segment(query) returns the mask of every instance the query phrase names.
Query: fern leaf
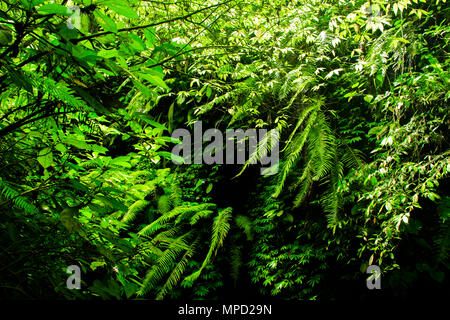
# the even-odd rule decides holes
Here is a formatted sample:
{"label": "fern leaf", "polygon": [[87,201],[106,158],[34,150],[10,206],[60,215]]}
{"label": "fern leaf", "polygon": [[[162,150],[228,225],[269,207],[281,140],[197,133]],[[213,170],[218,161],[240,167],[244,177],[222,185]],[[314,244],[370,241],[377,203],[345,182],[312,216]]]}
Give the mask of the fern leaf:
{"label": "fern leaf", "polygon": [[163,215],[170,211],[171,207],[171,202],[170,197],[166,195],[163,195],[159,197],[157,204],[158,212]]}
{"label": "fern leaf", "polygon": [[33,214],[38,212],[38,209],[32,204],[24,197],[20,195],[20,193],[10,186],[0,178],[0,195],[2,195],[8,199],[9,201],[3,203],[5,204],[11,201],[18,207],[22,209],[27,213]]}
{"label": "fern leaf", "polygon": [[281,177],[278,183],[275,191],[273,195],[275,197],[279,196],[283,188],[288,175],[291,170],[299,157],[301,152],[308,137],[309,132],[314,123],[317,116],[317,109],[310,116],[306,126],[302,133],[297,135],[292,143],[293,147],[287,150],[286,155],[287,160],[283,164],[281,172]]}
{"label": "fern leaf", "polygon": [[298,129],[303,123],[309,114],[314,111],[319,109],[323,104],[324,103],[323,98],[320,98],[311,106],[305,109],[301,114],[295,126],[290,135],[290,136],[286,142],[286,147],[281,151],[284,151],[289,145],[296,133]]}
{"label": "fern leaf", "polygon": [[235,222],[238,227],[244,230],[244,232],[247,238],[247,240],[252,241],[253,239],[252,225],[252,221],[247,217],[245,216],[239,215],[235,217]]}
{"label": "fern leaf", "polygon": [[256,164],[259,159],[263,156],[266,156],[272,149],[274,147],[279,144],[279,133],[278,129],[270,129],[267,133],[258,143],[256,149],[250,156],[241,170],[236,176],[237,177],[241,175],[250,164]]}
{"label": "fern leaf", "polygon": [[128,210],[122,219],[122,222],[128,223],[133,221],[138,213],[142,212],[147,206],[148,206],[149,202],[145,200],[137,200],[136,202],[131,205],[128,209]]}
{"label": "fern leaf", "polygon": [[146,294],[151,290],[155,288],[164,277],[168,273],[180,254],[181,253],[189,249],[189,247],[186,243],[185,239],[188,234],[186,234],[172,241],[168,248],[164,251],[163,255],[158,259],[157,264],[155,264],[147,274],[145,278],[141,288],[137,292],[138,296],[142,296]]}
{"label": "fern leaf", "polygon": [[192,258],[199,241],[199,237],[194,241],[194,242],[189,248],[173,270],[162,288],[156,297],[156,300],[162,300],[167,293],[169,292],[177,285],[185,271],[188,265],[189,259]]}
{"label": "fern leaf", "polygon": [[317,123],[312,130],[308,138],[308,151],[311,156],[312,170],[314,174],[312,180],[317,181],[333,170],[333,162],[335,155],[335,139],[329,127],[323,114],[318,115]]}
{"label": "fern leaf", "polygon": [[311,186],[312,181],[312,177],[311,170],[305,170],[302,176],[300,189],[296,196],[296,197],[294,201],[294,207],[298,207],[303,201],[308,193],[309,190]]}
{"label": "fern leaf", "polygon": [[210,248],[199,270],[190,275],[186,280],[192,282],[196,280],[200,275],[202,271],[210,262],[212,258],[217,252],[220,247],[222,247],[225,239],[230,227],[230,223],[232,208],[228,206],[228,208],[221,210],[215,218],[213,224],[213,231]]}
{"label": "fern leaf", "polygon": [[75,96],[73,90],[69,88],[66,84],[61,82],[57,82],[50,78],[42,76],[34,72],[31,76],[34,86],[43,92],[47,93],[50,97],[56,100],[61,101],[67,105],[71,106],[79,110],[87,110],[92,111],[93,109],[89,107],[84,101],[79,98]]}
{"label": "fern leaf", "polygon": [[151,235],[162,227],[167,223],[174,219],[178,216],[182,214],[187,215],[192,214],[196,212],[204,210],[208,210],[215,207],[215,204],[206,203],[208,204],[192,205],[185,205],[177,207],[173,209],[153,222],[149,225],[143,228],[138,234],[144,236],[149,236]]}

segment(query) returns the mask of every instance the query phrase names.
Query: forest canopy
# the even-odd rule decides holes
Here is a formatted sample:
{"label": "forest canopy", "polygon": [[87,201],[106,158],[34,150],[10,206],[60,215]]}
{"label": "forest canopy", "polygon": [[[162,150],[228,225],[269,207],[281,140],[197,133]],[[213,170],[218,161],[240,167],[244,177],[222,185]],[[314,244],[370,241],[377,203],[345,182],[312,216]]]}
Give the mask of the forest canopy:
{"label": "forest canopy", "polygon": [[[449,289],[450,208],[449,165],[449,8],[444,0],[377,0],[367,1],[201,0],[1,0],[0,5],[0,297],[4,299],[210,299],[257,297],[296,300],[370,299],[366,283],[368,266],[380,267],[383,297],[440,296]],[[254,129],[277,134],[275,139],[258,139],[256,149],[246,155],[244,163],[174,163],[172,149],[181,142],[171,135],[179,128],[191,133],[200,121],[205,129],[214,128],[221,132]],[[269,174],[262,174],[259,150],[279,152],[279,160]],[[78,289],[68,288],[68,266],[79,266],[82,280]]]}

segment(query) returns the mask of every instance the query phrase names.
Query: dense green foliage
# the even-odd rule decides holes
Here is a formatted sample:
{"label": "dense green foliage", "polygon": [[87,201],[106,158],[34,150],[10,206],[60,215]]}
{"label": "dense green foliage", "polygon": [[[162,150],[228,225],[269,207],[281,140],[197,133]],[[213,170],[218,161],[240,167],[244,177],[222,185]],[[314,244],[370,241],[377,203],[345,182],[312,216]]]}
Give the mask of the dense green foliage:
{"label": "dense green foliage", "polygon": [[[188,1],[106,0],[1,0],[0,5],[0,255],[0,296],[9,298],[120,299],[211,299],[253,295],[286,299],[366,298],[366,266],[373,264],[381,267],[384,296],[435,295],[449,284],[450,212],[449,173],[450,169],[449,128],[449,8],[444,0],[302,1]],[[176,141],[170,137],[175,128],[189,128],[200,119],[208,128],[261,128],[279,131],[280,162],[277,175],[262,175],[249,158],[245,165],[174,165],[170,152]],[[66,289],[67,266],[75,264],[82,268],[82,290]],[[79,26],[74,16],[73,4],[80,8]]]}

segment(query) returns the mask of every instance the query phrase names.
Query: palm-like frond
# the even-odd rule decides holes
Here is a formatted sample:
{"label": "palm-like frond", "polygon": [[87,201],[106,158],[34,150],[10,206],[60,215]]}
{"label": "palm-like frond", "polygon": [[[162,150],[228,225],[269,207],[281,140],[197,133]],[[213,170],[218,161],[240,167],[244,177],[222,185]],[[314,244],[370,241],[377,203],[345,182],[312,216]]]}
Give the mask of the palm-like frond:
{"label": "palm-like frond", "polygon": [[276,197],[280,194],[284,186],[289,173],[294,166],[297,162],[303,149],[308,137],[310,131],[315,122],[317,115],[318,110],[314,110],[308,118],[307,122],[303,131],[294,137],[290,147],[285,150],[285,157],[286,159],[282,166],[280,178],[273,196]]}
{"label": "palm-like frond", "polygon": [[187,233],[180,237],[172,240],[168,247],[160,257],[155,265],[148,271],[143,283],[142,286],[137,293],[139,296],[143,296],[151,290],[155,288],[163,279],[166,274],[172,270],[173,265],[181,253],[190,249],[190,246],[186,242],[186,238],[191,234]]}
{"label": "palm-like frond", "polygon": [[189,259],[192,258],[199,241],[199,236],[197,238],[191,246],[190,246],[176,266],[172,271],[162,288],[156,296],[156,300],[162,300],[166,294],[172,290],[179,282],[186,269],[188,265]]}
{"label": "palm-like frond", "polygon": [[199,270],[190,275],[187,280],[192,282],[196,280],[200,275],[202,271],[210,262],[212,258],[217,252],[218,249],[223,246],[224,241],[228,232],[230,228],[230,224],[232,208],[229,207],[221,210],[215,218],[213,224],[213,230],[210,248]]}
{"label": "palm-like frond", "polygon": [[130,206],[125,214],[122,219],[123,222],[127,223],[131,222],[135,219],[136,215],[143,211],[147,206],[148,206],[149,202],[145,200],[138,200]]}
{"label": "palm-like frond", "polygon": [[151,236],[155,232],[161,228],[166,224],[178,216],[182,215],[186,217],[200,211],[208,210],[214,207],[214,205],[209,203],[204,204],[194,205],[185,205],[179,206],[173,209],[167,213],[163,215],[148,225],[138,232],[139,235],[146,236]]}
{"label": "palm-like frond", "polygon": [[236,176],[237,177],[241,175],[250,164],[256,164],[258,160],[266,156],[274,148],[279,145],[279,133],[278,129],[270,129],[265,135],[262,139],[260,139],[256,147],[255,151],[251,154],[241,170]]}

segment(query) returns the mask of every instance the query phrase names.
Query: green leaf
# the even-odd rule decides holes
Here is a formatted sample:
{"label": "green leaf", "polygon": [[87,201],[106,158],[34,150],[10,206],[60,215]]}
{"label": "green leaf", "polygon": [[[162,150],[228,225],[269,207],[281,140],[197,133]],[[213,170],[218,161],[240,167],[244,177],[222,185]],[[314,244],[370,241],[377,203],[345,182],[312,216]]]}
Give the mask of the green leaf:
{"label": "green leaf", "polygon": [[108,148],[102,147],[104,146],[95,145],[91,145],[91,146],[92,151],[102,154],[106,154],[104,153],[108,152]]}
{"label": "green leaf", "polygon": [[64,144],[58,143],[55,147],[56,150],[62,152],[60,153],[65,153],[67,152],[67,148],[63,145]]}
{"label": "green leaf", "polygon": [[40,164],[46,169],[46,168],[50,167],[53,162],[53,155],[51,151],[51,148],[48,147],[41,150],[37,159]]}
{"label": "green leaf", "polygon": [[185,163],[184,158],[177,155],[175,155],[169,152],[163,151],[159,151],[161,152],[157,152],[157,154],[169,160],[174,161],[180,164]]}
{"label": "green leaf", "polygon": [[145,37],[147,41],[146,42],[148,43],[146,43],[148,47],[154,47],[156,39],[155,37],[155,33],[156,33],[154,28],[150,27],[146,29],[145,28],[144,33]]}
{"label": "green leaf", "polygon": [[210,98],[212,94],[212,90],[210,86],[208,86],[206,90],[206,95],[208,99]]}
{"label": "green leaf", "polygon": [[45,4],[40,7],[37,9],[38,13],[43,14],[54,14],[67,16],[71,16],[73,13],[69,8],[60,4],[54,3],[50,3],[52,4]]}
{"label": "green leaf", "polygon": [[131,158],[126,156],[120,156],[122,157],[117,157],[111,160],[110,164],[113,165],[120,166],[126,168],[131,168],[132,166],[130,163]]}
{"label": "green leaf", "polygon": [[118,14],[126,17],[132,19],[138,19],[139,17],[137,13],[125,2],[123,1],[112,0],[110,1],[106,1],[102,3],[104,5]]}
{"label": "green leaf", "polygon": [[364,95],[364,100],[369,103],[373,100],[373,96],[371,95],[366,95],[365,97]]}
{"label": "green leaf", "polygon": [[117,28],[116,24],[113,19],[108,16],[104,14],[99,10],[95,10],[94,12],[94,16],[95,16],[98,23],[102,26],[105,31],[116,33],[118,32],[118,28]]}
{"label": "green leaf", "polygon": [[168,115],[169,128],[169,132],[171,133],[173,129],[173,122],[174,108],[175,102],[173,102],[169,108]]}
{"label": "green leaf", "polygon": [[131,44],[130,42],[131,47],[135,49],[140,52],[141,51],[146,50],[146,47],[144,43],[140,37],[134,34],[129,33],[128,36],[131,40]]}
{"label": "green leaf", "polygon": [[145,114],[141,113],[135,113],[138,117],[140,119],[152,126],[159,129],[168,131],[167,127],[149,118],[149,116]]}
{"label": "green leaf", "polygon": [[103,228],[107,228],[109,224],[108,221],[107,221],[103,219],[100,224],[101,227]]}
{"label": "green leaf", "polygon": [[139,72],[141,73],[137,73],[140,78],[146,80],[150,83],[158,87],[163,88],[169,90],[169,88],[162,78],[161,78],[157,76],[146,73],[145,73]]}
{"label": "green leaf", "polygon": [[62,141],[67,144],[69,144],[76,147],[80,149],[85,149],[83,150],[89,149],[89,145],[84,141],[76,139],[76,138],[69,137],[65,137]]}
{"label": "green leaf", "polygon": [[153,93],[153,90],[152,90],[147,86],[142,83],[137,79],[133,79],[132,81],[135,86],[145,95],[150,98],[154,98],[156,94]]}
{"label": "green leaf", "polygon": [[96,268],[105,266],[106,264],[106,262],[102,261],[94,261],[90,264],[90,268],[94,271],[96,270]]}
{"label": "green leaf", "polygon": [[115,49],[108,50],[104,49],[102,49],[96,54],[99,56],[105,58],[113,58],[118,56],[119,54],[119,52]]}

